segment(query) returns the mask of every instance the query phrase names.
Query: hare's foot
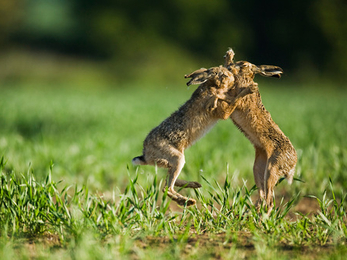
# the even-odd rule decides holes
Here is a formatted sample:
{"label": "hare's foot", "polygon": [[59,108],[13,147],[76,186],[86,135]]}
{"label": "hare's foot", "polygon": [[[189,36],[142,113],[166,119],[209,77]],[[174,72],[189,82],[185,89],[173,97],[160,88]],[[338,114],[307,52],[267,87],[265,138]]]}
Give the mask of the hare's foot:
{"label": "hare's foot", "polygon": [[185,197],[176,192],[174,193],[168,191],[167,195],[174,201],[179,205],[182,206],[188,205],[186,206],[192,206],[196,204],[196,201],[194,199]]}
{"label": "hare's foot", "polygon": [[273,207],[273,203],[272,202],[269,206],[264,199],[259,199],[255,205],[258,215],[262,217],[262,216],[269,217],[272,211]]}
{"label": "hare's foot", "polygon": [[195,200],[191,198],[189,198],[187,202],[187,206],[192,206],[196,204],[196,200]]}
{"label": "hare's foot", "polygon": [[175,183],[175,186],[178,187],[188,188],[192,188],[196,189],[202,187],[202,185],[200,183],[196,182],[190,182],[183,180],[177,179]]}
{"label": "hare's foot", "polygon": [[260,198],[259,198],[255,204],[256,209],[259,214],[261,210],[261,209],[265,207],[266,204],[264,199]]}

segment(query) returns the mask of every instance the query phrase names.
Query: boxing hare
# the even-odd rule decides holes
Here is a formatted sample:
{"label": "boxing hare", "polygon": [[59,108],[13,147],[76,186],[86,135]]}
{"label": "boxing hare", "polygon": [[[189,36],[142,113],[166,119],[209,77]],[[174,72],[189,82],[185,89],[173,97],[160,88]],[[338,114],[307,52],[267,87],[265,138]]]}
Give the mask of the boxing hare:
{"label": "boxing hare", "polygon": [[179,180],[178,177],[185,163],[184,150],[204,135],[220,119],[227,119],[233,111],[237,104],[243,97],[256,91],[257,89],[257,83],[243,88],[238,94],[231,96],[229,90],[234,87],[234,77],[232,73],[222,66],[207,69],[201,69],[185,76],[187,78],[193,78],[186,84],[201,84],[193,93],[190,99],[175,112],[150,132],[144,141],[143,146],[143,156],[134,157],[132,161],[134,165],[155,165],[168,169],[168,196],[178,204],[190,206],[196,203],[195,199],[185,197],[175,191],[174,186],[194,188],[198,188],[202,186],[196,182],[188,182],[183,180]]}
{"label": "boxing hare", "polygon": [[[259,197],[257,204],[258,209],[265,203],[268,215],[273,207],[273,203],[274,187],[281,176],[285,176],[290,184],[292,182],[297,158],[296,152],[288,137],[286,137],[279,127],[272,119],[270,114],[263,106],[259,90],[255,90],[253,93],[240,100],[233,109],[234,110],[230,117],[236,126],[241,130],[254,146],[255,150],[255,158],[253,170],[256,186],[258,187]],[[282,69],[276,66],[266,65],[257,66],[245,61],[233,62],[234,52],[230,49],[224,57],[225,59],[225,67],[229,69],[233,74],[235,78],[235,88],[231,89],[231,95],[236,95],[245,86],[252,85],[255,74],[271,77],[280,77],[283,72]]]}

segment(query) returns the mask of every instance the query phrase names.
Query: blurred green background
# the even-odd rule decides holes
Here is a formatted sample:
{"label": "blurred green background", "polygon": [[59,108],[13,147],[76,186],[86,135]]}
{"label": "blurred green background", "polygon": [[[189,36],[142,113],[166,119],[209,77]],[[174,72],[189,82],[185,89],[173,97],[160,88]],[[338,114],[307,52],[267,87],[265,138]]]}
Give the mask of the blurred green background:
{"label": "blurred green background", "polygon": [[[148,132],[188,99],[195,88],[186,88],[184,75],[202,67],[216,66],[223,63],[223,55],[230,46],[236,53],[235,60],[247,60],[256,64],[269,64],[281,66],[286,72],[281,80],[257,77],[264,104],[276,122],[293,143],[299,155],[296,177],[315,182],[308,184],[296,183],[286,187],[283,193],[297,193],[299,189],[312,194],[325,189],[329,176],[341,186],[346,187],[347,151],[346,139],[347,125],[347,112],[345,104],[347,93],[345,78],[347,71],[347,2],[342,0],[269,1],[203,0],[138,1],[130,0],[0,0],[0,154],[7,162],[5,172],[23,173],[33,170],[37,176],[46,176],[51,160],[54,164],[54,177],[58,180],[63,179],[68,183],[88,183],[95,189],[106,191],[125,186],[137,169],[130,167],[132,158],[141,154],[143,141]],[[252,168],[254,153],[252,145],[228,119],[218,124],[210,133],[186,152],[186,164],[181,177],[200,181],[200,174],[223,181],[227,171],[234,175],[234,185],[242,185],[244,179],[254,186]],[[140,167],[140,172],[153,175],[155,167]]]}
{"label": "blurred green background", "polygon": [[229,46],[236,51],[236,60],[248,60],[256,64],[273,64],[281,66],[286,71],[286,77],[300,82],[328,80],[342,82],[347,71],[347,2],[343,0],[288,0],[284,1],[272,0],[265,1],[249,0],[242,1],[234,0],[188,0],[153,1],[133,0],[1,0],[0,5],[0,85],[21,82],[69,82],[76,86],[83,87],[103,83],[113,86],[123,83],[141,83],[160,84],[169,82],[182,83],[184,74],[201,67],[214,66],[223,63],[222,57]]}
{"label": "blurred green background", "polygon": [[[276,187],[276,206],[283,199],[288,201],[300,195],[295,211],[301,220],[292,224],[281,222],[261,222],[243,227],[245,217],[229,231],[224,224],[229,222],[210,221],[215,215],[214,207],[202,217],[207,227],[217,224],[224,229],[212,229],[217,237],[226,230],[229,254],[235,255],[237,237],[247,242],[246,251],[250,254],[268,259],[275,253],[287,251],[289,257],[312,248],[318,243],[326,248],[344,248],[343,225],[333,217],[325,222],[308,220],[305,215],[316,207],[314,203],[300,199],[307,195],[329,198],[330,180],[334,188],[334,201],[324,202],[330,210],[323,210],[331,215],[330,206],[335,209],[336,198],[345,198],[347,183],[347,108],[347,0],[337,0],[140,0],[0,0],[0,159],[7,163],[0,167],[0,182],[13,171],[17,175],[29,176],[32,172],[38,181],[45,180],[53,163],[52,180],[59,183],[58,188],[67,190],[83,186],[90,196],[84,195],[86,207],[105,200],[108,209],[102,205],[105,226],[116,225],[115,245],[102,225],[92,221],[100,213],[83,214],[71,203],[71,217],[59,219],[72,219],[58,245],[48,236],[33,233],[24,214],[14,215],[27,207],[34,227],[48,223],[48,216],[42,221],[37,215],[45,212],[28,200],[15,211],[4,203],[0,206],[0,216],[3,220],[0,230],[0,260],[2,251],[7,255],[38,259],[42,255],[47,259],[71,259],[94,259],[98,256],[125,255],[132,259],[153,255],[139,239],[144,234],[154,234],[161,240],[168,226],[156,225],[163,218],[154,216],[154,207],[148,215],[147,206],[141,209],[141,223],[134,225],[137,218],[124,218],[124,223],[113,217],[119,205],[112,202],[129,195],[125,191],[130,179],[138,178],[139,197],[144,197],[146,187],[151,187],[155,175],[162,181],[167,171],[150,166],[131,167],[131,158],[141,155],[143,141],[150,130],[156,126],[189,98],[197,86],[186,87],[183,75],[199,68],[223,64],[223,55],[230,46],[235,50],[235,60],[246,60],[256,64],[268,64],[281,66],[285,72],[281,80],[256,77],[264,105],[274,120],[290,139],[299,154],[295,177],[303,181],[296,181],[290,186],[284,181]],[[216,194],[215,187],[229,179],[232,188],[246,186],[249,190],[254,184],[253,171],[254,147],[229,119],[220,122],[203,138],[185,152],[186,163],[179,178],[203,183],[202,193],[206,198]],[[199,234],[192,229],[182,228],[188,222],[187,228],[201,224],[200,219],[181,217],[192,214],[184,210],[177,218],[171,218],[171,213],[164,213],[171,230],[180,230],[178,240],[169,234],[176,241],[186,241],[186,234]],[[182,260],[176,243],[168,242],[162,249]],[[127,204],[129,214],[137,214],[138,206]],[[194,191],[186,189],[182,194],[198,199]],[[184,252],[195,251],[200,244],[184,247]],[[31,236],[29,246],[21,246],[27,233]],[[41,255],[39,240],[48,243]],[[217,251],[227,244],[212,243]],[[141,252],[131,247],[141,242]],[[67,223],[59,220],[59,234],[63,234],[61,223]],[[285,229],[289,236],[278,236]],[[22,191],[27,186],[15,183]],[[12,223],[17,229],[10,235]],[[43,201],[47,198],[41,196],[34,201]],[[226,216],[234,216],[231,209]],[[173,212],[178,210],[171,202]],[[278,229],[272,223],[281,223]],[[240,227],[242,233],[233,232]],[[316,256],[324,251],[320,247]],[[219,251],[215,256],[223,259]],[[202,233],[210,233],[208,227]],[[32,194],[31,189],[23,194]],[[204,178],[214,185],[208,185]],[[191,257],[184,253],[183,258]]]}

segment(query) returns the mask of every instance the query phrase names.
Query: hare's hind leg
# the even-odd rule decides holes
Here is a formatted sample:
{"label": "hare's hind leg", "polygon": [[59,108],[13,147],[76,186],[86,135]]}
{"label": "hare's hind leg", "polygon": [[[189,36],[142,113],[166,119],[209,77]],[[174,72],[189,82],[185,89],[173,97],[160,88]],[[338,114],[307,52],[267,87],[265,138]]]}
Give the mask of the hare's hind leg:
{"label": "hare's hind leg", "polygon": [[265,173],[267,165],[267,157],[266,152],[262,149],[258,147],[255,147],[255,159],[253,168],[253,172],[256,185],[258,189],[259,198],[256,204],[256,206],[258,210],[259,211],[262,205],[265,200]]}
{"label": "hare's hind leg", "polygon": [[264,182],[265,188],[265,200],[267,207],[267,214],[269,215],[273,208],[274,202],[274,190],[275,186],[279,179],[279,172],[277,163],[275,158],[269,158],[267,165],[267,168],[265,174],[265,178]]}
{"label": "hare's hind leg", "polygon": [[168,185],[168,196],[178,204],[182,206],[186,205],[189,206],[193,205],[197,202],[193,199],[189,199],[176,192],[174,189],[175,183],[185,163],[184,155],[181,152],[180,154],[175,156],[176,157],[171,158],[169,167],[168,172],[169,176]]}
{"label": "hare's hind leg", "polygon": [[178,187],[188,188],[192,188],[196,189],[202,187],[202,185],[198,182],[191,182],[183,180],[177,179],[176,178],[175,186]]}

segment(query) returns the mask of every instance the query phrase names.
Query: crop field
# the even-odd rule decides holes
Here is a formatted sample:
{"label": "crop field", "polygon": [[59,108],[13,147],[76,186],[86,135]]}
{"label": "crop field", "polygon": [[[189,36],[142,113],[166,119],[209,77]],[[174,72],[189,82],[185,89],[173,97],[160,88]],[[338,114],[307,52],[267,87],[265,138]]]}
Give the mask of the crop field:
{"label": "crop field", "polygon": [[257,195],[252,172],[254,153],[252,145],[229,120],[221,121],[205,136],[186,151],[186,161],[180,179],[202,182],[202,188],[195,190],[184,189],[180,193],[198,200],[194,207],[180,207],[170,200],[162,189],[167,171],[151,166],[133,167],[130,159],[142,154],[142,143],[148,132],[168,116],[189,98],[194,89],[181,86],[124,86],[81,89],[58,85],[38,86],[8,85],[0,89],[0,259],[154,259],[284,259],[345,259],[347,236],[346,202],[347,178],[347,89],[332,86],[276,85],[278,81],[270,84],[259,82],[263,102],[275,121],[292,142],[299,154],[294,183],[290,186],[285,179],[276,186],[275,208],[269,217],[255,211],[254,205]]}

